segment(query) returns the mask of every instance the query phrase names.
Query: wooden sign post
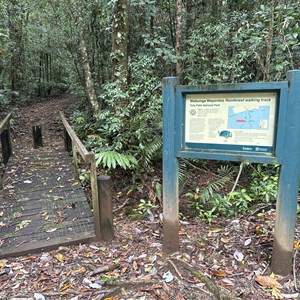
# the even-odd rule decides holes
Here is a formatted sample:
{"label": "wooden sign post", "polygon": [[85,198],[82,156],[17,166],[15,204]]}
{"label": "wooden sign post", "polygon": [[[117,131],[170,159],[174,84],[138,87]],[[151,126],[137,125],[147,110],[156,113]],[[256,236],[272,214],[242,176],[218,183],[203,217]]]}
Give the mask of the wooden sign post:
{"label": "wooden sign post", "polygon": [[163,83],[163,208],[164,220],[163,229],[164,237],[163,244],[164,252],[168,254],[177,251],[179,247],[178,158],[191,158],[273,164],[281,165],[277,203],[272,266],[273,272],[284,275],[291,271],[293,251],[293,244],[296,220],[300,170],[300,70],[294,70],[287,73],[287,81],[275,82],[190,86],[181,86],[177,77],[164,78]]}

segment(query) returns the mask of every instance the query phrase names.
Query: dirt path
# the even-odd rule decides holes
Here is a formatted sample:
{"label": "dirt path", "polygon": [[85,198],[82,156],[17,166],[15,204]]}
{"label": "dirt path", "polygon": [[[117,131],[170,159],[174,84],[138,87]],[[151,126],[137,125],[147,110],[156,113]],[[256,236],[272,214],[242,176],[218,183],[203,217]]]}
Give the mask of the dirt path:
{"label": "dirt path", "polygon": [[38,125],[42,127],[43,141],[44,146],[40,150],[50,151],[63,149],[63,129],[58,112],[60,111],[64,112],[68,117],[72,111],[74,99],[71,95],[62,95],[58,96],[55,96],[29,106],[23,107],[18,110],[17,114],[14,118],[15,123],[12,131],[13,145],[15,153],[33,150],[32,126]]}

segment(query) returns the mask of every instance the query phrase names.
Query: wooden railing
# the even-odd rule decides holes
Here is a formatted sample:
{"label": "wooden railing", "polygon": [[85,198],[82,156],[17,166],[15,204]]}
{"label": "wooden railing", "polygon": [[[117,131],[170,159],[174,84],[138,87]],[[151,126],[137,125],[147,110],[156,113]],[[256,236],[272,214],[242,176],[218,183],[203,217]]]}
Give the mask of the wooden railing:
{"label": "wooden railing", "polygon": [[77,154],[79,153],[83,161],[89,166],[90,170],[91,187],[92,197],[92,202],[94,219],[94,223],[96,239],[98,240],[102,239],[101,229],[100,214],[100,208],[98,192],[97,176],[96,169],[95,156],[93,152],[89,152],[82,143],[72,128],[67,121],[63,113],[60,111],[60,116],[64,127],[65,151],[72,152],[73,156],[73,160],[75,168],[75,175],[79,178],[78,167],[78,158]]}
{"label": "wooden railing", "polygon": [[5,117],[5,119],[0,122],[0,133],[1,139],[2,155],[3,161],[6,166],[10,156],[12,155],[13,151],[11,139],[10,128],[10,121],[12,114],[12,112]]}

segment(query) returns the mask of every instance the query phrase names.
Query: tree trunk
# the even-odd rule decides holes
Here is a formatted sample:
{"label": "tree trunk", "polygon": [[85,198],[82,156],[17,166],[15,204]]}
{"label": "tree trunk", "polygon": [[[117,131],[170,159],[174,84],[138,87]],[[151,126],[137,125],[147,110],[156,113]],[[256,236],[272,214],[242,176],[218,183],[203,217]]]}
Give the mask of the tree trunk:
{"label": "tree trunk", "polygon": [[176,75],[179,76],[180,76],[181,70],[182,58],[181,60],[182,44],[182,0],[177,0],[177,15],[176,34],[176,54],[177,58],[176,67]]}
{"label": "tree trunk", "polygon": [[79,1],[77,1],[78,13],[78,17],[79,41],[79,47],[83,64],[86,88],[90,103],[93,109],[94,113],[94,114],[98,114],[100,112],[100,108],[99,103],[98,103],[93,80],[90,66],[86,44],[84,37],[84,33],[83,31],[84,25],[83,18]]}
{"label": "tree trunk", "polygon": [[128,46],[129,24],[129,14],[130,0],[116,0],[114,10],[113,20],[112,37],[112,56],[113,54],[112,80],[118,83],[122,91],[126,91],[128,87]]}
{"label": "tree trunk", "polygon": [[20,10],[20,3],[16,0],[10,0],[8,6],[8,14],[9,18],[8,22],[9,30],[9,38],[12,46],[11,47],[10,72],[9,71],[10,84],[10,88],[12,92],[11,97],[12,103],[16,102],[17,96],[20,91],[21,86],[22,72],[22,58],[21,60],[22,52],[23,33],[22,30],[22,18],[20,18],[21,13]]}

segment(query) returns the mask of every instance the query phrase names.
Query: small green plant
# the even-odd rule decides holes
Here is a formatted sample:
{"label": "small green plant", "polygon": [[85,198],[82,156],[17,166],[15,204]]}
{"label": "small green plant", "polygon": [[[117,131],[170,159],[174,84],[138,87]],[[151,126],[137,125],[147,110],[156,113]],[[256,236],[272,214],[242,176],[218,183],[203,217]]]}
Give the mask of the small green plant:
{"label": "small green plant", "polygon": [[230,192],[228,195],[223,197],[228,198],[228,200],[230,203],[231,209],[236,213],[246,213],[249,208],[250,203],[254,200],[248,195],[248,193],[246,189],[239,189],[241,190]]}
{"label": "small green plant", "polygon": [[272,166],[264,164],[257,164],[255,168],[253,168],[252,177],[253,179],[251,184],[249,193],[251,197],[257,201],[262,201],[268,203],[276,200],[278,186],[279,170],[279,165]]}
{"label": "small green plant", "polygon": [[82,185],[86,185],[89,181],[90,183],[90,171],[84,170],[86,169],[82,169],[80,170],[79,179]]}
{"label": "small green plant", "polygon": [[223,197],[219,192],[222,188],[231,181],[232,177],[235,173],[234,167],[225,166],[221,166],[218,170],[218,177],[213,181],[208,184],[204,189],[196,188],[195,192],[185,194],[185,196],[189,198],[188,205],[191,209],[196,211],[199,217],[206,219],[210,224],[214,218],[224,215],[232,215],[232,206],[229,199],[227,197]]}
{"label": "small green plant", "polygon": [[153,213],[157,206],[153,204],[150,200],[147,201],[143,199],[141,199],[139,205],[138,203],[138,207],[133,210],[136,214],[140,215],[142,219],[148,219],[152,220],[154,219],[154,215]]}

